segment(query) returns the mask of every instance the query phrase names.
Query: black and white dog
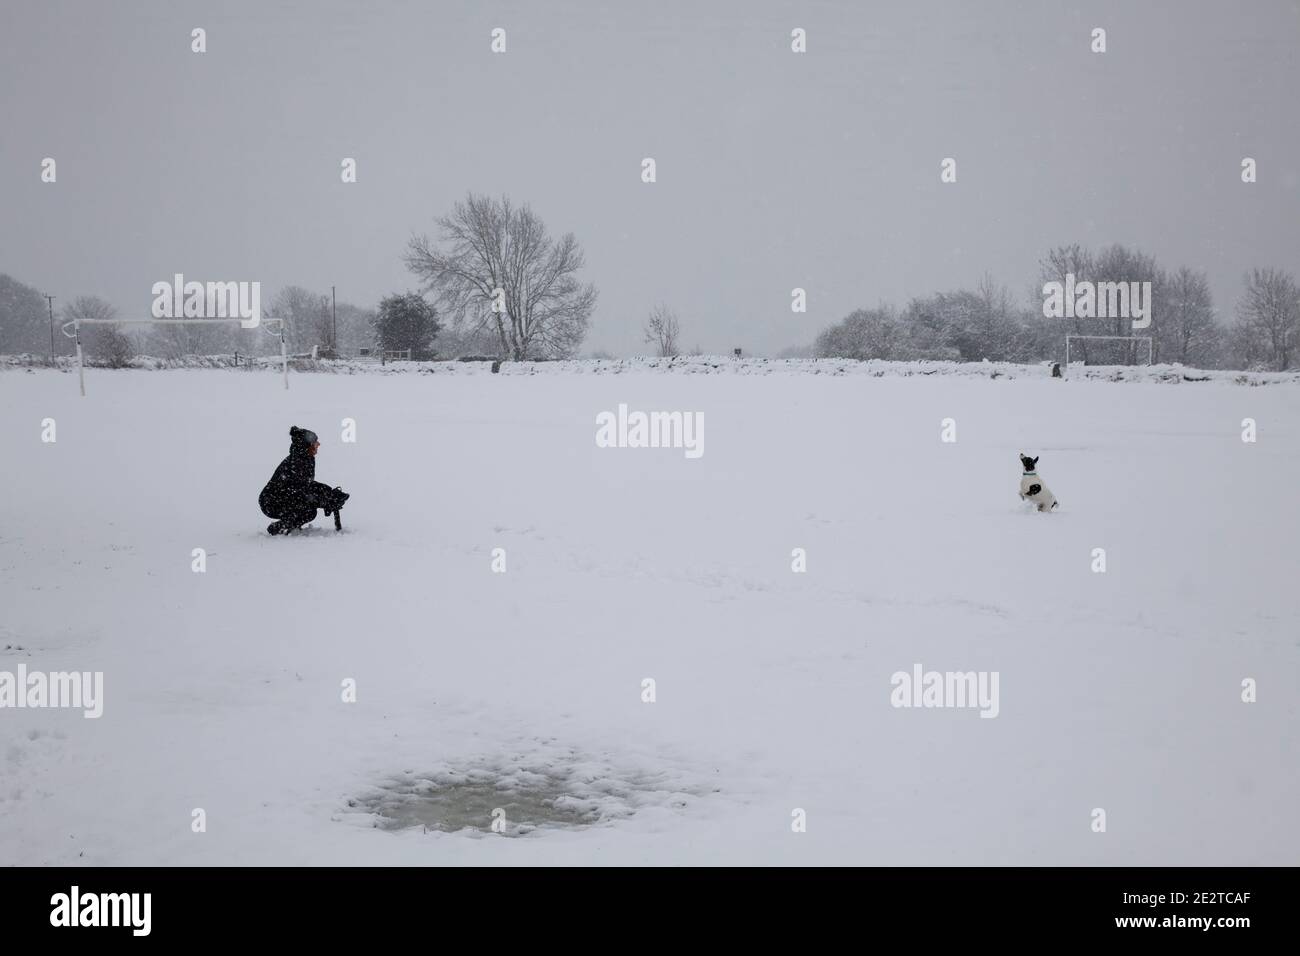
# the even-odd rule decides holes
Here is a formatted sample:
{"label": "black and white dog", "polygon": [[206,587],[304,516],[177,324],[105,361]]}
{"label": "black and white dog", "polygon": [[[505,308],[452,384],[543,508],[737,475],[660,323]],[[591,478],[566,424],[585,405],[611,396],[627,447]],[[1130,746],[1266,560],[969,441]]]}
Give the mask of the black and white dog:
{"label": "black and white dog", "polygon": [[1030,458],[1022,454],[1019,456],[1024,469],[1020,485],[1020,498],[1034,503],[1038,511],[1045,512],[1055,509],[1058,503],[1054,496],[1048,488],[1042,478],[1036,474],[1036,468],[1038,457]]}

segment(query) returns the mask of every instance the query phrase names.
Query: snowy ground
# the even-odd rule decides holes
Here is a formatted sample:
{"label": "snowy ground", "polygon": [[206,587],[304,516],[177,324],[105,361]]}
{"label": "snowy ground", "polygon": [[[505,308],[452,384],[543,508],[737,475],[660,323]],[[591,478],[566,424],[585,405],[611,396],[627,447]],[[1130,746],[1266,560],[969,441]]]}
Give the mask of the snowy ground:
{"label": "snowy ground", "polygon": [[[618,375],[490,375],[294,375],[288,393],[272,372],[89,370],[85,400],[69,373],[0,371],[0,669],[104,671],[104,716],[94,721],[73,710],[0,709],[0,864],[719,864],[1295,864],[1300,862],[1300,559],[1300,386],[1182,385],[970,376],[696,375],[633,369]],[[376,827],[385,795],[467,778],[502,790],[535,784],[597,823],[511,835]],[[255,497],[286,449],[290,423],[321,433],[318,478],[351,491],[345,529],[271,540]],[[704,412],[706,453],[595,447],[595,415],[619,407]],[[891,707],[891,674],[924,669],[999,672],[999,713]],[[1019,450],[1034,454],[1063,511],[1031,515],[1017,499]],[[791,573],[791,549],[807,549],[807,573]],[[340,442],[341,419],[356,419],[357,443]],[[1258,681],[1258,703],[1240,701],[1242,679]],[[192,549],[207,549],[207,573],[192,573]],[[945,417],[956,419],[957,443],[939,441]],[[1240,440],[1245,417],[1258,421],[1258,442]],[[507,573],[492,573],[492,549],[506,549]],[[40,442],[44,418],[57,421],[57,442]],[[1091,572],[1096,547],[1106,548],[1108,572]],[[1093,808],[1106,809],[1106,833],[1091,831]],[[806,810],[807,833],[791,832],[794,809]],[[642,702],[642,679],[656,680],[656,702]],[[206,811],[207,832],[191,831],[193,809]],[[356,680],[357,702],[341,701],[343,680]]]}
{"label": "snowy ground", "polygon": [[[783,359],[703,355],[666,358],[581,359],[541,362],[504,362],[498,372],[504,375],[612,375],[656,373],[759,376],[796,374],[833,376],[902,377],[952,376],[966,378],[1039,380],[1049,375],[1051,363],[904,361],[836,359]],[[1300,369],[1277,372],[1196,369],[1178,364],[1111,366],[1087,366],[1075,361],[1066,376],[1074,380],[1183,384],[1215,383],[1260,386],[1283,384],[1300,385]],[[374,359],[311,360],[309,356],[288,359],[293,370],[336,374],[423,375],[479,375],[488,370],[491,361],[380,362]],[[232,355],[188,356],[176,360],[142,355],[129,360],[130,368],[143,370],[224,369],[249,371],[249,362],[261,369],[281,372],[283,361],[278,355],[236,358]],[[0,368],[41,368],[49,365],[45,355],[0,356]],[[75,371],[75,359],[60,356],[57,364],[66,371]]]}

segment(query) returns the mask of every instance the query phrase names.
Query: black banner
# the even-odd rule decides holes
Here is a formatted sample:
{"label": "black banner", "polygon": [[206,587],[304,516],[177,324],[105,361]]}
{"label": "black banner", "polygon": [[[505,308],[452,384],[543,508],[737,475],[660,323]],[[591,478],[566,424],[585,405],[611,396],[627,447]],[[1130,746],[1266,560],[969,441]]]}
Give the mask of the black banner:
{"label": "black banner", "polygon": [[[1145,945],[1209,938],[1222,945],[1260,933],[1272,935],[1286,929],[1293,906],[1293,871],[1282,869],[1028,869],[829,868],[825,869],[502,869],[470,868],[192,869],[118,868],[65,870],[0,869],[0,918],[8,942],[37,937],[54,941],[75,931],[80,944],[130,940],[230,942],[369,942],[423,932],[436,941],[478,926],[491,932],[508,923],[510,936],[532,932],[538,942],[561,935],[592,942],[628,938],[692,920],[713,931],[760,938],[783,927],[819,935],[854,925],[869,936],[915,933],[917,942],[1131,937]],[[600,928],[632,936],[591,937]]]}

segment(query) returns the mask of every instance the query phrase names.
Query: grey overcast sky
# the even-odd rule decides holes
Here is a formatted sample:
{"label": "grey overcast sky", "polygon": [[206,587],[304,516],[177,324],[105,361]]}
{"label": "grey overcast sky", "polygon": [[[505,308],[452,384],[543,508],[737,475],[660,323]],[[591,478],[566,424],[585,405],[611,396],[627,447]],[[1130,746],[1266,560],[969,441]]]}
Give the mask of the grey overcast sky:
{"label": "grey overcast sky", "polygon": [[[1300,267],[1300,2],[1280,0],[941,2],[580,2],[576,0],[229,2],[0,1],[0,270],[57,297],[101,294],[128,316],[147,316],[153,283],[181,272],[197,280],[261,280],[265,297],[286,283],[337,291],[341,300],[366,305],[418,285],[399,261],[405,242],[471,189],[529,202],[554,231],[576,234],[601,297],[584,350],[641,351],[640,326],[649,307],[662,299],[680,312],[685,346],[766,353],[804,342],[854,308],[975,284],[986,269],[1027,302],[1040,258],[1051,245],[1132,243],[1168,265],[1208,269],[1218,307],[1230,310],[1249,266]],[[808,289],[808,313],[790,312],[790,289]],[[940,161],[957,159],[958,183],[940,184]],[[1108,52],[1090,53],[1091,28],[1106,28]],[[357,159],[358,183],[340,183],[342,158]],[[1259,182],[1241,183],[1240,160],[1256,158]],[[657,160],[658,183],[640,182],[642,157]],[[57,184],[40,182],[40,161],[57,159]],[[508,53],[490,52],[492,28],[507,30]],[[207,30],[207,53],[190,52],[192,28]],[[790,52],[793,28],[807,30],[808,53]]]}

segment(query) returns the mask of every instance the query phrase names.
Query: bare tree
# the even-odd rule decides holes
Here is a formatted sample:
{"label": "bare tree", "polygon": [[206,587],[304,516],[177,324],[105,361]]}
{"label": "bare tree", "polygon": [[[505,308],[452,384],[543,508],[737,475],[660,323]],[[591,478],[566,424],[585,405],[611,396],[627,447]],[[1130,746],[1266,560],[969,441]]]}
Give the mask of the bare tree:
{"label": "bare tree", "polygon": [[644,343],[656,346],[661,357],[670,357],[679,355],[678,341],[680,333],[680,324],[676,313],[664,304],[659,304],[651,312],[644,328]]}
{"label": "bare tree", "polygon": [[[1096,261],[1091,252],[1077,243],[1069,245],[1052,248],[1039,264],[1039,287],[1035,288],[1032,298],[1036,309],[1042,306],[1041,286],[1049,282],[1065,282],[1067,274],[1072,274],[1076,281],[1093,280]],[[1077,318],[1056,320],[1059,333],[1093,334],[1097,329],[1089,327],[1090,320]],[[1080,342],[1083,362],[1088,362],[1087,342]],[[1053,320],[1042,320],[1049,323]]]}
{"label": "bare tree", "polygon": [[307,352],[314,346],[323,346],[332,341],[330,298],[328,294],[317,293],[302,287],[292,285],[279,290],[271,300],[269,314],[286,320],[287,337],[290,348],[297,352]]}
{"label": "bare tree", "polygon": [[1167,357],[1183,364],[1192,362],[1203,367],[1208,364],[1210,349],[1217,337],[1218,329],[1215,321],[1211,295],[1207,275],[1182,266],[1168,281],[1163,319],[1159,325]]}
{"label": "bare tree", "polygon": [[983,343],[983,354],[979,357],[1003,361],[1014,361],[1020,358],[1020,350],[1024,345],[1020,315],[1017,311],[1008,288],[995,280],[991,274],[986,272],[982,277],[975,291],[978,304],[976,328]]}
{"label": "bare tree", "polygon": [[106,321],[116,319],[118,314],[116,309],[103,299],[91,296],[82,296],[75,299],[62,310],[65,321],[81,320],[94,320],[95,324],[86,325],[81,330],[81,339],[84,351],[88,357],[99,360],[114,368],[125,367],[136,351],[131,340],[119,324],[101,324]]}
{"label": "bare tree", "polygon": [[1051,281],[1064,282],[1067,273],[1074,275],[1077,281],[1092,280],[1095,262],[1091,253],[1076,243],[1068,246],[1053,247],[1044,259],[1040,260],[1039,267],[1040,282],[1045,283]]}
{"label": "bare tree", "polygon": [[[1152,302],[1147,304],[1152,325],[1142,334],[1153,337],[1153,361],[1159,361],[1161,338],[1160,323],[1165,311],[1166,275],[1152,256],[1116,243],[1095,254],[1077,244],[1053,248],[1040,263],[1039,282],[1064,282],[1067,274],[1073,274],[1076,283],[1084,281],[1103,282],[1151,282]],[[1061,321],[1064,331],[1087,335],[1108,333],[1117,336],[1132,336],[1133,332],[1128,316],[1115,315],[1113,328],[1100,327],[1094,319],[1077,317]],[[1080,351],[1085,364],[1089,361],[1089,342],[1080,342]],[[1135,353],[1131,347],[1122,350],[1125,363],[1132,363]]]}
{"label": "bare tree", "polygon": [[[1152,337],[1153,352],[1152,361],[1158,363],[1161,359],[1161,326],[1165,313],[1165,288],[1168,280],[1153,256],[1117,243],[1102,250],[1098,255],[1095,262],[1096,281],[1115,282],[1151,282],[1151,301],[1147,303],[1151,325],[1140,334]],[[1134,334],[1128,316],[1115,316],[1113,334],[1119,336],[1130,336]],[[1127,350],[1126,360],[1131,362],[1135,353],[1131,348]]]}
{"label": "bare tree", "polygon": [[598,294],[593,285],[580,283],[574,274],[586,264],[581,249],[571,232],[553,240],[543,223],[527,205],[515,207],[507,196],[499,200],[470,193],[465,201],[457,203],[450,214],[437,220],[443,249],[422,235],[410,239],[404,258],[407,268],[421,279],[456,332],[491,330],[502,356],[515,359],[568,357],[575,354],[585,336]]}
{"label": "bare tree", "polygon": [[1300,289],[1291,275],[1283,270],[1270,269],[1254,269],[1245,277],[1245,292],[1237,307],[1238,317],[1253,345],[1265,353],[1268,362],[1279,370],[1289,369],[1293,349],[1300,334]]}

